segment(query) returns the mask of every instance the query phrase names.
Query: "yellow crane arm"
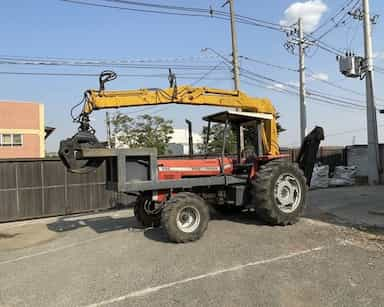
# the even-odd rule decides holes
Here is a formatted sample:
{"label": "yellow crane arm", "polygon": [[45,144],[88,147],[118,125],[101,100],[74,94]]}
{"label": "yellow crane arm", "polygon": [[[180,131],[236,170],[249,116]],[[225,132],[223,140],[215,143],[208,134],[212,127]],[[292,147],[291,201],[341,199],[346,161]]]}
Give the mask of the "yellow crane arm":
{"label": "yellow crane arm", "polygon": [[119,91],[95,90],[88,90],[86,93],[86,98],[83,110],[83,114],[89,114],[94,110],[113,108],[143,106],[157,105],[174,103],[177,104],[202,105],[237,108],[249,112],[266,113],[274,115],[272,121],[265,121],[264,126],[263,140],[264,146],[269,155],[279,155],[279,148],[277,138],[276,112],[274,107],[269,99],[261,99],[251,97],[240,91],[234,91],[208,88],[204,87],[182,86],[178,87],[163,89],[146,89]]}

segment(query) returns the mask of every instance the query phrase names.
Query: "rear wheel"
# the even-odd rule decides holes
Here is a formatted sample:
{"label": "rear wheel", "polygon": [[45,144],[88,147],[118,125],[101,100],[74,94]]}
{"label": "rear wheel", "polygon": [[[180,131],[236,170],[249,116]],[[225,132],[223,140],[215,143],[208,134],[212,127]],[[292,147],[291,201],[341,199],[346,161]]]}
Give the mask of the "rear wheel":
{"label": "rear wheel", "polygon": [[159,208],[155,202],[150,199],[146,198],[142,196],[139,196],[136,201],[134,208],[134,214],[136,218],[143,226],[148,227],[156,227],[160,226],[161,214],[161,208]]}
{"label": "rear wheel", "polygon": [[209,219],[209,209],[204,200],[199,196],[193,193],[185,192],[180,192],[167,201],[162,211],[161,219],[161,223],[170,240],[177,243],[183,243],[198,240],[203,235],[207,228]]}
{"label": "rear wheel", "polygon": [[274,160],[260,167],[255,179],[249,189],[250,195],[251,206],[255,208],[258,215],[265,221],[273,225],[286,225],[296,223],[303,212],[306,204],[306,194],[307,188],[305,178],[302,172],[297,165],[288,161],[280,160]]}

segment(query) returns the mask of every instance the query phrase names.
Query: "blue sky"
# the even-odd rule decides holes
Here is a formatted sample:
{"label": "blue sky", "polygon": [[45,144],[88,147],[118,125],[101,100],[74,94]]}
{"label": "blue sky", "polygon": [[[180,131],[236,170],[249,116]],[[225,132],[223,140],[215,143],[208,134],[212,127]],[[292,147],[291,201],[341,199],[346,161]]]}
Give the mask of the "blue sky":
{"label": "blue sky", "polygon": [[[205,56],[199,51],[205,47],[211,47],[226,55],[231,53],[229,22],[214,19],[146,14],[103,8],[98,8],[75,5],[55,0],[15,0],[0,2],[1,33],[0,55],[15,56],[99,59],[150,59]],[[69,116],[70,107],[79,101],[84,90],[98,87],[97,77],[68,77],[0,75],[1,100],[35,101],[44,103],[46,108],[46,124],[58,128],[48,141],[48,151],[56,151],[60,139],[70,136],[76,129]],[[321,124],[329,136],[325,143],[329,145],[348,145],[354,137],[356,143],[366,143],[366,116],[364,111],[357,111],[308,101],[308,129]],[[298,58],[288,53],[283,46],[286,34],[252,26],[238,24],[239,54],[260,60],[291,67],[297,67]],[[241,88],[251,95],[270,98],[281,115],[281,123],[287,130],[280,138],[281,145],[298,145],[298,98],[264,88],[255,87],[242,82]],[[287,0],[236,0],[236,13],[278,23],[285,18],[284,11],[297,1]],[[319,50],[314,56],[305,60],[308,66],[315,74],[324,73],[329,80],[337,84],[364,93],[364,81],[345,79],[338,71],[338,65],[334,55]],[[194,130],[199,131],[202,125],[201,116],[215,110],[214,108],[185,106],[174,106],[161,111],[163,107],[153,108],[150,111],[174,121],[176,128],[184,128],[184,119],[189,118],[195,122]],[[342,50],[350,48],[358,54],[362,49],[362,25],[356,21],[345,27],[338,28],[325,38],[326,42]],[[25,72],[62,72],[99,73],[103,68],[51,67],[0,64],[0,71]],[[108,85],[110,89],[126,89],[148,87],[168,87],[167,78],[129,78],[123,77]],[[288,83],[297,83],[298,74],[241,60],[241,66],[257,73]],[[381,19],[374,28],[374,49],[377,54],[376,65],[384,67],[383,23]],[[166,1],[157,0],[156,3],[180,5],[207,8],[211,5],[219,10],[223,1],[214,0],[208,1],[199,0],[191,1],[180,0]],[[309,80],[308,87],[331,94],[359,100],[364,98],[346,93],[316,80]],[[321,16],[321,21],[334,14],[346,0],[313,0],[322,3],[328,8]],[[100,139],[105,138],[104,111],[97,111],[93,117],[93,123]],[[231,80],[203,80],[199,85],[222,88],[232,88]],[[138,74],[167,73],[167,71],[136,70],[125,68],[116,68],[116,72]],[[376,95],[384,98],[384,90],[382,85],[384,74],[375,74]],[[383,15],[384,6],[381,0],[372,0],[372,13]],[[203,63],[216,64],[220,59],[198,60],[194,58],[180,63]],[[379,136],[384,142],[384,115],[379,116]],[[212,74],[212,78],[230,78],[228,71],[219,71]],[[197,75],[189,80],[179,80],[178,84],[191,83],[198,79]],[[145,108],[125,110],[136,114],[145,113]],[[181,75],[187,72],[175,70]],[[348,133],[343,133],[352,130],[362,130]]]}

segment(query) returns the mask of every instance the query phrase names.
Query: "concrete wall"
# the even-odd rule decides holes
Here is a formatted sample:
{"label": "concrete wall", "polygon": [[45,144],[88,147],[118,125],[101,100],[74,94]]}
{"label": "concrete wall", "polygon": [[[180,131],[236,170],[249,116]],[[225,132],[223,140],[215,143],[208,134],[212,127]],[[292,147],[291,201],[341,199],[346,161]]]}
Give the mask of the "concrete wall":
{"label": "concrete wall", "polygon": [[45,134],[44,127],[44,107],[42,104],[26,102],[12,102],[7,101],[3,102],[0,102],[0,134],[22,134],[22,146],[0,146],[0,158],[42,158],[45,154],[45,142],[44,138]]}
{"label": "concrete wall", "polygon": [[[353,146],[347,146],[346,149],[347,165],[350,166],[356,166],[358,167],[357,176],[362,177],[367,177],[368,175],[368,150],[367,145],[355,145]],[[380,154],[383,167],[384,165],[384,144],[381,144],[379,148],[380,148]]]}

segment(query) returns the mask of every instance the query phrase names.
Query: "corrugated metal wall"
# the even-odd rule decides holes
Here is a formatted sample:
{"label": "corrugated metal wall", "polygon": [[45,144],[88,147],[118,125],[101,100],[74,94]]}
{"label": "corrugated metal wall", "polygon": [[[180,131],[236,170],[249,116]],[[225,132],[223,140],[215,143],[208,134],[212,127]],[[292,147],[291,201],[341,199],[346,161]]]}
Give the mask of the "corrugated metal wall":
{"label": "corrugated metal wall", "polygon": [[0,161],[0,222],[38,217],[50,216],[83,212],[98,209],[102,209],[111,207],[115,198],[115,193],[105,190],[105,168],[101,167],[94,173],[82,175],[68,173],[65,169],[60,160],[44,159],[46,160],[30,160]]}
{"label": "corrugated metal wall", "polygon": [[[33,218],[84,212],[93,210],[110,208],[117,204],[126,204],[133,201],[134,199],[105,190],[105,167],[100,167],[96,172],[82,175],[68,173],[59,159],[42,159],[40,160],[0,160],[0,222],[11,221]],[[328,164],[332,167],[345,164],[343,148],[322,148],[319,153],[319,158],[324,164]],[[288,154],[291,160],[295,161],[299,149],[283,149],[281,153]],[[179,156],[174,158],[186,158]]]}

